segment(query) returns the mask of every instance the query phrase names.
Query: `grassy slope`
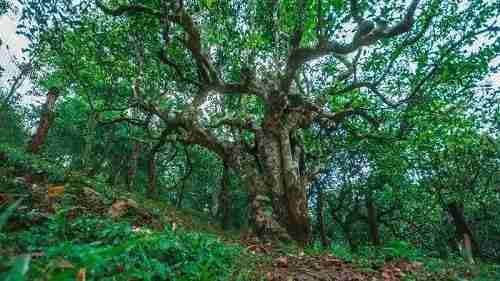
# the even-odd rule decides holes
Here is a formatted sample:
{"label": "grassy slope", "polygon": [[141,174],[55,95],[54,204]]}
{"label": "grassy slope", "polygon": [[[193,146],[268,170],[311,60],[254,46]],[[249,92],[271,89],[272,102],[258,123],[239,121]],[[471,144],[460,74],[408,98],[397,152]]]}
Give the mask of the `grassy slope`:
{"label": "grassy slope", "polygon": [[[332,276],[334,270],[354,279],[356,274],[369,280],[500,280],[500,270],[497,266],[484,264],[467,265],[458,258],[448,261],[427,257],[403,243],[394,243],[377,250],[368,248],[355,255],[337,245],[330,249],[322,249],[316,246],[305,249],[306,256],[297,255],[298,249],[292,245],[255,245],[255,241],[242,240],[239,234],[224,232],[204,214],[189,210],[179,210],[161,201],[146,198],[138,194],[117,193],[115,188],[108,187],[101,181],[74,174],[64,175],[65,187],[64,193],[49,200],[35,196],[25,196],[32,191],[9,175],[9,167],[0,167],[2,190],[0,194],[0,214],[18,197],[23,196],[23,202],[10,217],[8,222],[0,234],[0,280],[9,280],[9,271],[22,272],[23,263],[30,259],[24,278],[28,280],[74,280],[85,275],[85,280],[275,280],[292,276],[305,280],[319,280],[312,278],[320,272],[325,277]],[[130,209],[126,215],[113,219],[109,217],[108,210],[112,203],[124,198],[139,202],[140,210]],[[409,264],[415,261],[423,263],[423,269],[395,277],[390,275],[397,271],[396,262],[402,259]],[[90,187],[98,192],[99,196],[90,200],[83,190]]]}

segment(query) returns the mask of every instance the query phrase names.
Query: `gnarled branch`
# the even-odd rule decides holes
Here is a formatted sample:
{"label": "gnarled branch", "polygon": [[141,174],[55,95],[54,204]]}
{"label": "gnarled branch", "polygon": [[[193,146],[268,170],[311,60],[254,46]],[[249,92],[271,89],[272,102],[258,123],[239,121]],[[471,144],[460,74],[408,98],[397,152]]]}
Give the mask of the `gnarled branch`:
{"label": "gnarled branch", "polygon": [[[419,2],[419,0],[413,0],[406,10],[403,20],[391,27],[385,26],[378,28],[374,28],[365,34],[366,30],[359,28],[353,39],[350,43],[344,44],[334,40],[331,40],[326,42],[320,41],[317,47],[293,48],[290,53],[285,74],[286,73],[280,84],[282,91],[287,92],[289,89],[292,79],[296,72],[303,64],[315,59],[317,59],[327,55],[346,55],[351,53],[363,46],[371,45],[380,40],[397,36],[410,31],[414,21],[414,15]],[[361,22],[362,20],[357,10],[356,1],[350,1],[355,4],[354,10],[356,18]]]}

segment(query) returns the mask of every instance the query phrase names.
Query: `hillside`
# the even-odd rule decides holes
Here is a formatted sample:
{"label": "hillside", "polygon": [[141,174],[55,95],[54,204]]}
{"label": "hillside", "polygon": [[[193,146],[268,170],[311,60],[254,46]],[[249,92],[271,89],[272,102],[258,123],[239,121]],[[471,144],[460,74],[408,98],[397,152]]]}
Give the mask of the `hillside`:
{"label": "hillside", "polygon": [[0,0],[0,281],[113,280],[340,281],[500,281],[500,1],[496,0],[98,0]]}
{"label": "hillside", "polygon": [[[401,242],[388,243],[384,248],[366,248],[354,253],[340,245],[333,244],[328,250],[316,244],[303,248],[293,244],[276,241],[263,241],[247,232],[227,232],[207,214],[175,208],[163,202],[128,192],[119,193],[95,179],[76,174],[66,175],[63,182],[56,184],[47,183],[27,184],[25,175],[16,173],[15,165],[5,164],[1,167],[3,189],[0,195],[0,257],[1,280],[201,280],[283,280],[312,281],[316,280],[357,281],[442,280],[495,280],[500,277],[500,267],[483,263],[470,264],[458,257],[446,261],[427,256],[408,244]],[[46,176],[50,173],[42,169],[37,172]]]}

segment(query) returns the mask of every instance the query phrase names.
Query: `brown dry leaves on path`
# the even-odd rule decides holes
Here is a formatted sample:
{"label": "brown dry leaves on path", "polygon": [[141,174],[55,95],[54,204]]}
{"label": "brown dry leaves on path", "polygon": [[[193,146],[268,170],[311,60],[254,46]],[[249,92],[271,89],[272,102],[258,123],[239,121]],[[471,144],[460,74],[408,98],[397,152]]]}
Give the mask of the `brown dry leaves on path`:
{"label": "brown dry leaves on path", "polygon": [[400,281],[407,275],[420,269],[422,264],[402,260],[385,264],[385,265],[377,270],[373,270],[369,271],[358,268],[352,263],[344,261],[331,255],[323,255],[319,256],[282,256],[275,259],[274,260],[272,269],[268,270],[265,275],[265,279],[269,281],[364,281]]}

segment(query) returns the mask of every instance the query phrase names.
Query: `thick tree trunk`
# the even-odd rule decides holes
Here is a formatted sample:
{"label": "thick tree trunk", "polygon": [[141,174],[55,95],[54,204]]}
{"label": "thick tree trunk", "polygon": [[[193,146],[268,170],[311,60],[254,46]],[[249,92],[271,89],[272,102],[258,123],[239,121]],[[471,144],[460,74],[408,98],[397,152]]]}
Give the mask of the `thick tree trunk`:
{"label": "thick tree trunk", "polygon": [[[242,174],[242,180],[247,188],[249,200],[249,223],[252,227],[256,235],[260,237],[266,237],[271,231],[269,225],[273,217],[265,212],[266,207],[270,206],[270,198],[266,196],[266,194],[263,181],[257,173],[255,168],[247,163],[243,163],[240,171]],[[247,162],[245,158],[242,162]]]}
{"label": "thick tree trunk", "polygon": [[43,106],[42,112],[40,117],[40,121],[36,131],[32,138],[27,150],[30,152],[35,154],[38,153],[45,141],[47,136],[54,117],[53,111],[55,106],[56,101],[59,96],[58,89],[53,88],[48,91],[46,102]]}
{"label": "thick tree trunk", "polygon": [[370,194],[366,199],[367,218],[367,222],[369,226],[370,238],[372,244],[376,246],[380,245],[379,230],[379,225],[378,225],[376,209],[374,202]]}
{"label": "thick tree trunk", "polygon": [[244,141],[235,134],[236,139],[241,139],[241,142],[227,143],[217,142],[216,138],[201,128],[196,128],[191,121],[185,126],[192,128],[187,143],[200,145],[217,153],[230,168],[241,175],[243,182],[247,188],[249,197],[249,220],[256,234],[260,236],[272,235],[276,238],[285,239],[294,238],[302,247],[310,242],[311,231],[308,210],[306,187],[310,182],[313,173],[299,173],[299,164],[301,157],[300,146],[292,145],[291,135],[295,134],[301,124],[307,121],[303,114],[296,114],[286,111],[288,103],[285,95],[274,89],[268,94],[263,94],[266,109],[263,120],[259,125],[250,120],[244,122],[243,126],[249,126],[254,134],[255,146]]}
{"label": "thick tree trunk", "polygon": [[480,252],[479,247],[475,239],[471,229],[466,220],[463,209],[462,205],[456,202],[452,202],[447,205],[447,209],[449,213],[453,220],[455,227],[456,231],[457,239],[463,243],[463,250],[467,251],[475,256],[479,256]]}
{"label": "thick tree trunk", "polygon": [[305,245],[309,243],[310,239],[310,223],[308,213],[307,198],[305,184],[299,174],[297,155],[292,154],[292,147],[290,141],[290,132],[285,128],[276,126],[268,129],[257,134],[257,138],[259,159],[263,167],[263,178],[264,189],[270,192],[273,215],[272,217],[276,219],[278,224],[285,228],[290,236],[300,244]]}

